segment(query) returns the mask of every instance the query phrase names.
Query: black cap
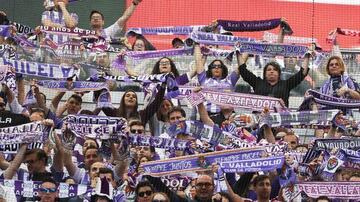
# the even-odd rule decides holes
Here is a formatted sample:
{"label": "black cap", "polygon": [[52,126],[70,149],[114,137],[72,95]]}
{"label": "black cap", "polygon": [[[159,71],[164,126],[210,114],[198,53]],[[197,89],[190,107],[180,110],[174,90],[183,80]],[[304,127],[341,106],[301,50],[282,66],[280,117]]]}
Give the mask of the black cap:
{"label": "black cap", "polygon": [[173,39],[172,42],[172,46],[174,47],[176,43],[182,43],[180,44],[184,45],[183,39],[182,41],[181,39],[177,37]]}

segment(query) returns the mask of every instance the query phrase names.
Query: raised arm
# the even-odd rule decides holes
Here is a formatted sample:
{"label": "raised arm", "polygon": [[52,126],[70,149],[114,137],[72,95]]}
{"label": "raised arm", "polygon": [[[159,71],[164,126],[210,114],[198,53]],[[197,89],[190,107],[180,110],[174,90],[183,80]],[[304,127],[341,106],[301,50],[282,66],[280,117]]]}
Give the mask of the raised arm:
{"label": "raised arm", "polygon": [[67,11],[65,3],[60,1],[59,3],[58,1],[58,5],[62,12],[64,17],[66,27],[71,28],[73,28],[77,26],[77,18],[76,20],[73,16],[69,15],[71,14]]}
{"label": "raised arm", "polygon": [[125,157],[120,155],[118,151],[117,151],[115,146],[113,142],[111,142],[111,150],[112,156],[115,164],[114,173],[119,177],[117,178],[122,178],[123,175],[126,171],[127,173],[128,162]]}
{"label": "raised arm", "polygon": [[[248,53],[244,53],[240,54],[241,53],[236,52],[237,62],[239,67],[244,64],[246,65],[246,63],[248,59],[249,55]],[[238,74],[240,73],[239,70],[239,68],[237,72]]]}
{"label": "raised arm", "polygon": [[65,92],[58,92],[53,98],[51,102],[52,107],[56,110],[58,107],[58,105],[62,98],[65,94]]}
{"label": "raised arm", "polygon": [[63,162],[65,167],[67,170],[69,174],[69,176],[72,176],[73,177],[76,173],[78,169],[72,161],[72,151],[64,150],[64,162]]}
{"label": "raised arm", "polygon": [[25,98],[25,89],[24,78],[17,78],[16,80],[17,84],[18,98],[18,100],[19,104],[23,105]]}
{"label": "raised arm", "polygon": [[196,43],[194,46],[194,50],[195,64],[196,73],[199,74],[200,74],[205,70],[204,68],[204,64],[205,62],[203,60],[203,56],[201,52],[200,45]]}
{"label": "raised arm", "polygon": [[57,134],[54,134],[55,141],[56,147],[55,151],[53,164],[52,167],[53,167],[55,171],[60,172],[64,171],[63,170],[64,164],[64,149],[62,145],[62,143],[60,139]]}
{"label": "raised arm", "polygon": [[292,76],[287,80],[286,79],[287,84],[289,87],[289,89],[291,89],[295,87],[302,82],[307,75],[309,70],[309,62],[311,55],[311,53],[306,53],[304,57],[303,63],[301,68],[300,71]]}
{"label": "raised arm", "polygon": [[117,23],[120,28],[122,28],[126,25],[125,24],[130,17],[131,17],[135,10],[138,5],[142,0],[133,0],[131,4],[125,11],[122,16],[118,19],[116,23]]}
{"label": "raised arm", "polygon": [[215,125],[213,121],[209,116],[207,111],[203,103],[200,103],[198,106],[198,113],[199,111],[201,121],[206,125],[213,126]]}
{"label": "raised arm", "polygon": [[238,66],[238,71],[240,75],[243,79],[245,82],[250,83],[248,84],[254,88],[255,88],[257,81],[262,79],[257,77],[251,72],[246,68],[246,62],[248,58],[248,53],[243,53],[241,54],[237,52],[237,59],[239,67]]}
{"label": "raised arm", "polygon": [[229,194],[232,201],[237,202],[244,202],[244,200],[239,195],[235,193],[227,180],[226,176],[225,178],[225,181],[227,188]]}
{"label": "raised arm", "polygon": [[38,105],[41,109],[45,110],[46,114],[47,114],[49,109],[46,107],[45,100],[43,100],[43,99],[40,92],[39,88],[36,84],[36,80],[33,80],[30,87],[31,87],[34,93],[34,96]]}
{"label": "raised arm", "polygon": [[141,119],[143,125],[145,126],[150,119],[158,110],[164,98],[166,88],[165,86],[166,84],[164,83],[160,85],[158,89],[158,93],[157,93],[155,98],[153,102],[152,102],[144,109],[140,111],[139,112]]}
{"label": "raised arm", "polygon": [[[277,41],[277,43],[283,43],[284,41],[285,36],[284,29],[283,27],[280,27],[279,33]],[[281,21],[285,22],[287,21],[283,18],[282,17]]]}
{"label": "raised arm", "polygon": [[305,54],[302,66],[302,72],[305,77],[308,73],[309,67],[309,63],[311,55],[311,53],[306,53],[308,54]]}
{"label": "raised arm", "polygon": [[2,85],[3,89],[3,90],[8,100],[8,101],[10,108],[11,111],[16,114],[22,114],[26,116],[29,116],[28,112],[25,108],[21,106],[16,98],[14,93],[9,87],[4,84]]}
{"label": "raised arm", "polygon": [[27,144],[22,144],[14,159],[10,164],[8,168],[4,171],[4,179],[12,179],[15,174],[19,168],[21,164],[23,161],[27,147]]}

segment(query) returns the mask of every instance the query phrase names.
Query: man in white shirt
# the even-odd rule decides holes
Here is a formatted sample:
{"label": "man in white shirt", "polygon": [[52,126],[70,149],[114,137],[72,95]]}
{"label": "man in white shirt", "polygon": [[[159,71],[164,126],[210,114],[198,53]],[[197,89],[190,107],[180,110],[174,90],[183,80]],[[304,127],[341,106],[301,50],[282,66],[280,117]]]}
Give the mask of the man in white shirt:
{"label": "man in white shirt", "polygon": [[125,25],[125,24],[130,17],[134,12],[136,8],[138,5],[142,0],[133,0],[132,4],[127,8],[123,14],[115,23],[110,26],[106,28],[104,28],[105,21],[104,20],[104,15],[99,11],[93,10],[90,14],[90,25],[91,29],[96,31],[98,35],[102,36],[107,41],[111,41],[112,39],[120,37],[120,33]]}

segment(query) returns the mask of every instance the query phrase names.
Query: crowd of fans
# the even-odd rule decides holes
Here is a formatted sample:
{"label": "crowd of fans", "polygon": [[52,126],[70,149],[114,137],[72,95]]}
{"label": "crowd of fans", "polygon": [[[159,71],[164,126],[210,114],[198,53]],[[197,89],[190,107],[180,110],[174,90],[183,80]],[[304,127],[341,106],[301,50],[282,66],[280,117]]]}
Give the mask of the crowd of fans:
{"label": "crowd of fans", "polygon": [[[35,28],[33,32],[20,35],[14,26],[9,37],[0,36],[0,43],[4,49],[2,53],[3,60],[30,61],[47,64],[58,64],[71,66],[80,71],[81,76],[77,75],[66,78],[66,85],[72,86],[76,81],[88,81],[108,84],[106,90],[102,89],[78,91],[69,90],[57,92],[50,100],[41,84],[41,77],[22,75],[19,69],[7,65],[7,74],[14,74],[14,83],[2,80],[2,89],[0,93],[0,129],[31,123],[39,123],[51,129],[41,146],[36,148],[28,141],[17,145],[16,152],[10,153],[6,150],[9,140],[1,140],[0,168],[1,172],[0,201],[135,201],[139,202],[214,201],[220,202],[235,201],[359,201],[341,196],[331,199],[325,195],[315,198],[308,197],[303,193],[293,198],[286,197],[285,190],[295,193],[296,183],[300,182],[347,181],[360,181],[360,174],[355,164],[351,167],[339,166],[330,178],[322,175],[328,162],[327,156],[336,150],[323,151],[313,158],[305,160],[314,146],[315,139],[357,139],[359,135],[356,121],[350,119],[352,110],[341,108],[329,125],[314,130],[314,141],[308,144],[302,144],[298,135],[288,127],[275,127],[263,120],[269,117],[271,109],[267,108],[257,112],[240,114],[233,107],[222,106],[207,102],[201,102],[191,109],[192,115],[186,113],[186,103],[182,100],[166,96],[171,90],[168,79],[173,79],[178,87],[192,82],[193,93],[201,93],[202,89],[207,89],[233,93],[240,77],[251,86],[251,94],[279,98],[282,106],[281,111],[287,111],[291,91],[307,78],[309,70],[309,61],[315,57],[315,49],[311,48],[302,58],[303,64],[290,76],[284,79],[281,66],[272,57],[264,67],[262,76],[256,76],[248,67],[249,53],[233,52],[238,63],[232,72],[228,60],[220,57],[208,62],[203,50],[210,47],[187,39],[174,38],[171,44],[174,49],[192,48],[195,67],[181,75],[171,57],[160,57],[153,67],[151,74],[167,74],[166,81],[154,82],[135,86],[127,85],[119,87],[119,82],[106,79],[117,74],[113,61],[124,56],[130,51],[156,51],[155,47],[142,35],[132,33],[135,37],[132,44],[123,36],[126,22],[141,4],[142,0],[134,0],[116,22],[108,27],[104,27],[105,21],[103,13],[95,10],[89,14],[90,31],[94,31],[95,38],[74,38],[54,32],[44,32],[42,27]],[[190,120],[217,128],[259,148],[269,145],[287,145],[281,154],[284,158],[284,164],[279,168],[269,171],[222,173],[221,164],[213,163],[200,171],[180,171],[176,174],[153,175],[144,169],[143,165],[150,162],[194,155],[234,149],[234,144],[215,145],[190,133],[171,134],[168,130],[175,125]],[[107,139],[94,135],[76,137],[76,146],[68,146],[65,136],[77,134],[70,128],[69,117],[97,117],[101,115],[126,119],[126,127],[118,139]],[[341,57],[335,55],[328,58],[325,66],[329,79],[325,81],[320,90],[321,93],[332,97],[356,101],[360,99],[360,89],[356,81],[346,74],[346,68]],[[41,23],[44,27],[76,29],[79,19],[75,13],[69,13],[67,9],[72,4],[65,0],[45,0]],[[191,142],[184,151],[156,147],[152,145],[132,145],[128,139],[135,135],[181,140]],[[5,180],[17,180],[24,187],[27,181],[39,182],[38,187],[34,188],[34,196],[27,196],[18,192],[17,187],[6,186]],[[88,191],[79,195],[59,197],[64,183],[70,185],[85,186]],[[309,94],[305,94],[302,110],[334,109],[334,107],[317,104]],[[77,47],[60,56],[52,53],[53,45],[67,44],[71,47]],[[93,94],[94,109],[83,109],[83,99],[85,94]],[[123,90],[121,100],[106,100],[108,105],[99,104],[113,92]],[[145,72],[135,72],[131,67],[124,67],[123,71],[132,78],[137,78]],[[21,45],[20,36],[26,36],[26,41],[36,45],[30,48]],[[139,100],[139,86],[153,91],[146,91],[143,101]],[[2,25],[12,24],[7,19],[6,13],[1,12]],[[279,43],[283,41],[283,28],[280,28]],[[6,130],[1,130],[1,136],[6,136]],[[115,58],[110,57],[110,53],[117,53]],[[142,109],[138,103],[146,103]],[[216,33],[218,29],[209,29]],[[355,151],[360,147],[351,147]],[[302,157],[297,159],[295,154]],[[113,48],[114,41],[117,47]]]}

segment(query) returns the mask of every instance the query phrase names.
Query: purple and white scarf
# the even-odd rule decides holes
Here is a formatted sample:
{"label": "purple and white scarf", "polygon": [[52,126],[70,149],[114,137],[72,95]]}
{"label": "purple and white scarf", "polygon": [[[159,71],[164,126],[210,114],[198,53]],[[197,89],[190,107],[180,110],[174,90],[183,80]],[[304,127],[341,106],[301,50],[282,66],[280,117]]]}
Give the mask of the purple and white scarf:
{"label": "purple and white scarf", "polygon": [[24,100],[23,106],[28,106],[34,104],[38,103],[37,102],[37,101],[31,88],[27,93],[25,97],[25,102]]}
{"label": "purple and white scarf", "polygon": [[344,149],[359,149],[360,147],[360,138],[354,137],[350,138],[352,139],[316,139],[314,145],[315,149],[318,150],[323,151],[325,150],[330,151],[335,148]]}
{"label": "purple and white scarf", "polygon": [[[4,154],[16,154],[20,148],[22,143],[17,143],[19,144],[12,144],[0,145],[0,152]],[[35,149],[35,148],[42,149],[43,147],[43,143],[39,142],[32,142],[34,143],[29,143],[27,148],[28,150]]]}
{"label": "purple and white scarf", "polygon": [[278,113],[270,113],[269,116],[265,117],[267,120],[268,118],[267,123],[270,127],[278,127],[282,126],[283,127],[292,128],[296,126],[300,127],[305,126],[319,125],[324,126],[326,125],[329,126],[331,125],[331,122],[334,118],[339,112],[339,110],[321,110],[317,111],[310,111],[290,112],[286,111]]}
{"label": "purple and white scarf", "polygon": [[273,157],[258,158],[245,160],[226,162],[222,162],[220,163],[220,167],[222,168],[225,173],[229,173],[248,172],[271,171],[272,171],[282,167],[285,161],[284,156],[271,156]]}
{"label": "purple and white scarf", "polygon": [[86,137],[96,139],[119,139],[120,135],[125,135],[125,130],[127,126],[127,122],[125,118],[109,117],[99,116],[77,115],[69,115],[64,118],[64,123],[66,123],[68,128],[77,136],[84,139]]}
{"label": "purple and white scarf", "polygon": [[44,142],[47,138],[49,133],[49,129],[48,127],[43,125],[39,122],[33,122],[31,123],[23,124],[21,125],[4,128],[0,128],[0,145],[13,144],[23,143]]}
{"label": "purple and white scarf", "polygon": [[224,131],[219,128],[220,127],[214,126],[210,126],[206,125],[201,122],[197,121],[186,121],[184,122],[180,122],[173,124],[169,127],[167,132],[170,136],[174,137],[178,134],[188,134],[200,140],[205,141],[216,146],[216,145],[220,145],[225,147],[230,144],[234,141],[234,140],[239,139],[230,133]]}
{"label": "purple and white scarf", "polygon": [[142,35],[189,35],[191,32],[196,31],[201,31],[207,25],[194,25],[192,26],[175,26],[161,27],[157,27],[137,28],[129,28],[126,34],[128,37],[128,35],[132,35],[134,33]]}
{"label": "purple and white scarf", "polygon": [[246,52],[247,53],[266,56],[271,56],[269,57],[275,56],[296,57],[303,57],[308,50],[309,50],[308,47],[304,46],[297,45],[283,44],[275,44],[256,42],[241,42],[236,46],[236,50],[242,53]]}
{"label": "purple and white scarf", "polygon": [[38,46],[28,40],[26,36],[22,35],[16,35],[12,37],[15,39],[19,46],[27,50],[28,51],[35,52],[35,51]]}
{"label": "purple and white scarf", "polygon": [[81,44],[79,43],[69,42],[65,42],[63,43],[58,45],[57,50],[56,48],[55,52],[58,57],[67,58],[78,59],[82,57],[82,52],[80,49]]}
{"label": "purple and white scarf", "polygon": [[11,32],[11,26],[9,25],[0,25],[0,36],[5,37],[9,37]]}
{"label": "purple and white scarf", "polygon": [[73,76],[79,74],[79,70],[74,69],[73,67],[55,64],[50,64],[33,62],[29,61],[17,60],[9,60],[4,58],[0,58],[0,65],[9,65],[15,68],[16,73],[32,76],[48,78],[54,79],[65,79]]}
{"label": "purple and white scarf", "polygon": [[167,187],[169,187],[169,189],[176,192],[177,191],[182,191],[186,189],[191,183],[191,182],[193,179],[192,177],[180,175],[171,175],[169,176],[163,176],[162,175],[161,180],[165,185]]}
{"label": "purple and white scarf", "polygon": [[358,199],[360,196],[360,182],[301,182],[294,185],[298,188],[298,190],[306,193],[306,195],[312,198],[317,198],[321,196],[326,196],[331,199]]}
{"label": "purple and white scarf", "polygon": [[33,29],[29,26],[15,22],[13,24],[15,25],[17,30],[16,30],[18,34],[29,34],[33,32]]}
{"label": "purple and white scarf", "polygon": [[9,87],[9,89],[13,91],[16,95],[17,91],[16,78],[16,76],[10,69],[8,65],[0,65],[0,84],[4,84]]}
{"label": "purple and white scarf", "polygon": [[[42,182],[36,181],[31,181],[9,180],[1,180],[0,183],[5,186],[8,187],[12,188],[14,191],[16,196],[27,197],[31,198],[39,195],[39,190],[41,186]],[[60,198],[69,198],[78,196],[87,194],[85,195],[91,196],[92,190],[93,189],[89,186],[80,184],[75,184],[71,185],[64,183],[60,183],[58,187],[59,197]]]}
{"label": "purple and white scarf", "polygon": [[220,92],[208,90],[202,90],[201,92],[204,96],[207,102],[208,101],[209,102],[220,106],[237,108],[248,109],[254,110],[261,111],[266,107],[271,111],[272,111],[276,108],[282,108],[281,104],[280,99],[272,97],[256,95],[251,94],[235,93],[230,93]]}
{"label": "purple and white scarf", "polygon": [[191,48],[185,48],[181,49],[175,49],[163,50],[145,51],[131,51],[126,53],[127,56],[135,60],[147,59],[152,58],[170,57],[174,56],[191,55],[192,55],[193,49]]}
{"label": "purple and white scarf", "polygon": [[107,89],[107,83],[103,82],[99,82],[79,81],[75,81],[71,82],[67,81],[62,81],[44,80],[40,80],[42,81],[38,81],[38,85],[47,88],[61,92],[71,91],[75,92],[94,91],[100,90],[103,89]]}
{"label": "purple and white scarf", "polygon": [[156,74],[152,75],[148,75],[132,76],[106,76],[105,79],[109,80],[113,80],[123,82],[130,82],[147,83],[151,83],[166,82],[167,77],[171,76],[169,75],[171,74]]}
{"label": "purple and white scarf", "polygon": [[335,108],[348,108],[346,109],[359,108],[360,106],[360,101],[352,99],[347,99],[339,98],[324,94],[321,93],[313,90],[309,90],[308,92],[314,99],[316,103],[327,106]]}
{"label": "purple and white scarf", "polygon": [[195,31],[190,34],[190,38],[196,42],[201,44],[210,45],[216,45],[233,46],[238,42],[246,42],[255,41],[255,39],[226,35],[216,34],[204,32]]}
{"label": "purple and white scarf", "polygon": [[[127,57],[136,61],[153,58],[169,57],[178,56],[192,55],[194,49],[190,48],[185,48],[183,49],[174,49],[164,50],[144,51],[130,51],[126,53]],[[126,60],[124,56],[120,56],[115,59],[112,63],[112,65],[116,68],[120,70],[122,70],[126,69]]]}
{"label": "purple and white scarf", "polygon": [[59,27],[40,26],[41,31],[47,33],[57,35],[66,35],[75,37],[94,38],[99,38],[96,36],[96,32],[93,30],[87,30],[76,27],[75,28]]}
{"label": "purple and white scarf", "polygon": [[285,142],[275,143],[277,144],[267,143],[250,143],[240,139],[236,139],[232,142],[232,146],[229,147],[236,148],[250,148],[259,147],[263,147],[267,154],[276,154],[283,153],[287,150],[288,146]]}
{"label": "purple and white scarf", "polygon": [[[304,37],[288,36],[285,36],[284,39],[284,43],[291,44],[305,44],[316,43],[317,41],[317,39],[316,38]],[[263,36],[263,40],[264,40],[268,42],[277,42],[279,36],[276,34],[270,33],[272,32],[267,32],[265,31]]]}
{"label": "purple and white scarf", "polygon": [[[171,174],[176,174],[184,172],[193,172],[207,170],[211,169],[211,165],[214,163],[230,162],[234,162],[242,160],[248,160],[260,158],[265,153],[261,148],[254,148],[250,149],[242,149],[226,150],[201,154],[191,155],[173,158],[168,159],[164,160],[153,161],[142,164],[142,168],[144,169],[145,173],[154,176],[159,176]],[[223,169],[228,167],[224,165]],[[264,168],[262,165],[260,169]]]}
{"label": "purple and white scarf", "polygon": [[[334,82],[337,83],[338,83],[339,88],[344,86],[350,89],[357,90],[355,91],[359,90],[359,86],[356,81],[351,78],[350,76],[346,75],[341,75],[341,76],[328,79],[329,80],[326,80],[320,89],[320,93],[327,95],[332,95],[336,94],[336,90],[337,90],[335,86],[333,86]],[[348,98],[347,96],[349,95],[345,94],[345,96],[340,97],[343,98]]]}
{"label": "purple and white scarf", "polygon": [[340,153],[345,156],[346,161],[352,162],[353,163],[360,164],[360,150],[356,151],[357,150],[347,149],[340,149],[339,152]]}
{"label": "purple and white scarf", "polygon": [[303,162],[306,163],[310,162],[321,154],[321,151],[330,151],[335,148],[344,149],[354,149],[352,150],[360,149],[360,138],[354,137],[350,138],[352,139],[316,139],[314,142],[314,146],[310,149],[309,149],[304,157]]}
{"label": "purple and white scarf", "polygon": [[179,139],[175,138],[165,138],[150,136],[131,134],[129,136],[129,143],[130,145],[139,146],[151,146],[156,148],[160,148],[174,150],[179,150],[183,151],[189,148],[191,142],[189,141]]}
{"label": "purple and white scarf", "polygon": [[96,107],[99,108],[114,108],[114,106],[112,105],[110,92],[109,91],[105,89],[105,90],[103,89],[98,98]]}

